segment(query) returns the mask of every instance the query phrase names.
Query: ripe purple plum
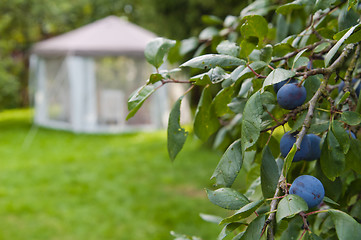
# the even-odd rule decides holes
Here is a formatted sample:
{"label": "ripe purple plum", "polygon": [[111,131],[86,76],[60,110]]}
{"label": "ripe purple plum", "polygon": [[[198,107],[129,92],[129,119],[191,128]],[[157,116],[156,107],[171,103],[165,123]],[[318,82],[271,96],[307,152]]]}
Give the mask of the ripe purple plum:
{"label": "ripe purple plum", "polygon": [[[361,89],[361,81],[356,88],[355,91],[356,95],[359,97]],[[345,82],[343,81],[342,80],[338,88],[339,93],[340,92],[342,91],[345,85]],[[356,79],[354,78],[351,83],[352,86],[354,86],[357,82],[358,79]]]}
{"label": "ripe purple plum", "polygon": [[302,175],[298,177],[297,177],[292,184],[289,190],[289,193],[297,195],[304,199],[310,209],[320,204],[324,198],[325,192],[323,185],[318,179],[310,175]]}
{"label": "ripe purple plum", "polygon": [[298,86],[298,84],[293,83],[291,84],[286,84],[280,88],[277,94],[277,100],[280,106],[285,109],[290,110],[292,110],[300,106],[305,102],[307,93],[306,90],[304,86]]}
{"label": "ripe purple plum", "polygon": [[[286,132],[282,137],[280,141],[280,146],[281,156],[286,157],[293,145],[296,141],[296,137],[297,133],[294,133]],[[305,135],[301,143],[300,149],[296,151],[295,156],[294,154],[293,162],[296,162],[307,159],[309,155],[311,146],[310,147],[310,142],[308,136],[309,135]]]}
{"label": "ripe purple plum", "polygon": [[356,139],[356,135],[351,131],[351,132],[348,130],[346,130],[346,132],[350,137],[350,134],[352,138]]}
{"label": "ripe purple plum", "polygon": [[287,79],[283,81],[277,83],[273,85],[274,90],[276,94],[277,94],[280,88],[286,84],[295,83],[297,83],[297,80],[292,78],[291,79]]}
{"label": "ripe purple plum", "polygon": [[321,148],[320,144],[321,142],[321,138],[318,136],[314,134],[307,134],[308,138],[310,142],[310,151],[306,159],[304,160],[311,161],[312,161],[320,158],[321,154]]}

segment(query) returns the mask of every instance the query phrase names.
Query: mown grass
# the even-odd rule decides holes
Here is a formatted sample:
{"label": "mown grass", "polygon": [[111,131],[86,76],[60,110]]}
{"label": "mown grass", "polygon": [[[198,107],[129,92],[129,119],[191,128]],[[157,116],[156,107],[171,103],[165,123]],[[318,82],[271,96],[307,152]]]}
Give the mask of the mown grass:
{"label": "mown grass", "polygon": [[221,155],[201,147],[199,142],[193,138],[188,139],[184,149],[174,163],[169,160],[166,151],[166,133],[162,131],[147,133],[137,133],[117,135],[95,135],[77,134],[34,127],[31,123],[31,110],[14,110],[0,113],[0,239],[13,240],[103,240],[107,239],[128,240],[154,240],[173,239],[168,232],[173,231],[200,236],[206,240],[214,239],[221,230],[219,226],[205,222],[199,217],[199,213],[218,214],[224,213],[221,209],[213,205],[207,199],[203,188],[213,188],[209,179]]}

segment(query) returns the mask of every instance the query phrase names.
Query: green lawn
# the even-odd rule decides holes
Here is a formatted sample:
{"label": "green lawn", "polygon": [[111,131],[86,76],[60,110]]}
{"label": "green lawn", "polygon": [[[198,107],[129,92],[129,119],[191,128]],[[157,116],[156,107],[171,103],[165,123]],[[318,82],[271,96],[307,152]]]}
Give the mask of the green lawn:
{"label": "green lawn", "polygon": [[205,240],[215,239],[221,228],[211,223],[204,222],[199,216],[200,212],[211,214],[222,214],[222,210],[208,201],[203,188],[213,188],[209,179],[219,159],[219,155],[201,147],[197,140],[189,137],[184,150],[173,164],[169,161],[166,150],[166,132],[162,131],[150,133],[137,133],[118,135],[78,135],[66,132],[31,127],[31,111],[26,110],[0,112],[0,239],[13,240],[103,240],[107,239],[128,240],[154,240],[173,239],[168,232],[173,231],[200,236]]}

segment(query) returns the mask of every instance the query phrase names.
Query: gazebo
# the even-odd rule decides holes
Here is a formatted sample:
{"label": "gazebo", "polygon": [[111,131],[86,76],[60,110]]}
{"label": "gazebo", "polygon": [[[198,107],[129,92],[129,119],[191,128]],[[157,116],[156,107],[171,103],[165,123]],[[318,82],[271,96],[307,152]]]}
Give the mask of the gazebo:
{"label": "gazebo", "polygon": [[118,132],[136,129],[144,129],[164,127],[166,123],[169,110],[169,94],[169,89],[160,89],[151,98],[147,100],[137,114],[129,120],[125,121],[127,114],[127,100],[133,91],[145,83],[153,69],[146,61],[144,55],[144,50],[147,43],[156,37],[156,35],[140,27],[115,16],[110,16],[90,24],[56,37],[36,43],[31,50],[30,65],[30,83],[34,93],[34,122],[38,125],[77,132]]}

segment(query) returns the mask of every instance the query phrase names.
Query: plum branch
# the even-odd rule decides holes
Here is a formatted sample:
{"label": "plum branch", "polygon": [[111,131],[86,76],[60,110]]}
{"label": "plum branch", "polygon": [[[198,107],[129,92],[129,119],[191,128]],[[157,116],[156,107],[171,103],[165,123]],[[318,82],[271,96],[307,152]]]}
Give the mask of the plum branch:
{"label": "plum branch", "polygon": [[331,66],[325,69],[324,70],[325,74],[324,75],[324,80],[317,91],[316,92],[309,102],[307,103],[308,107],[308,111],[305,118],[302,128],[299,134],[298,134],[296,142],[295,142],[297,149],[300,149],[301,144],[302,140],[311,124],[311,123],[316,105],[319,99],[322,94],[326,89],[330,75],[340,66],[345,62],[347,58],[354,48],[356,44],[350,44],[346,46],[346,47],[339,57],[337,58]]}
{"label": "plum branch", "polygon": [[[297,149],[300,149],[301,142],[311,124],[311,121],[318,101],[324,91],[325,91],[330,75],[344,63],[349,55],[353,50],[356,44],[348,44],[344,49],[338,58],[334,61],[332,65],[327,68],[316,69],[309,71],[311,75],[315,75],[312,73],[323,74],[324,76],[324,80],[314,95],[311,99],[306,105],[308,109],[302,128],[296,138],[296,143]],[[269,224],[268,230],[267,239],[274,239],[273,224],[275,217],[275,212],[274,212],[277,208],[279,201],[279,197],[286,181],[285,177],[283,171],[279,178],[278,183],[273,199],[270,204],[270,211],[271,213],[265,222],[262,231],[263,234]]]}
{"label": "plum branch", "polygon": [[285,55],[285,56],[272,59],[271,62],[278,62],[282,60],[286,60],[292,57],[293,57],[303,50],[310,51],[312,50],[322,43],[327,42],[323,40],[324,41],[320,41],[313,44],[308,45],[299,49],[296,49],[296,50]]}
{"label": "plum branch", "polygon": [[356,50],[354,55],[346,72],[344,79],[345,86],[345,90],[350,92],[350,97],[347,99],[349,107],[351,110],[353,105],[351,98],[351,96],[356,103],[357,101],[357,96],[354,90],[351,86],[352,78],[353,73],[356,66],[357,60],[359,59],[360,55],[360,46],[361,45],[357,44]]}

